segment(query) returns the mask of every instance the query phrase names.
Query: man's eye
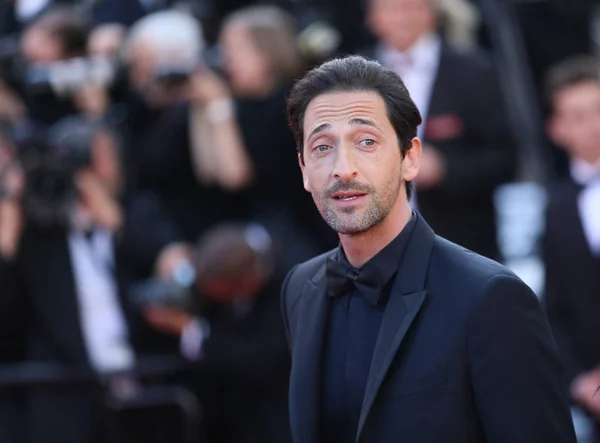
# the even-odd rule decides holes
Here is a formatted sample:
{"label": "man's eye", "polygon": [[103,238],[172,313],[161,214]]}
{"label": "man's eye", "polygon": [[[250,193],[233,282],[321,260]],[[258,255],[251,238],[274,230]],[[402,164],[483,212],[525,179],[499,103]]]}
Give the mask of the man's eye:
{"label": "man's eye", "polygon": [[316,146],[314,149],[319,152],[324,152],[331,148],[330,147],[326,145],[318,145],[320,146]]}
{"label": "man's eye", "polygon": [[364,147],[371,147],[375,146],[376,143],[375,140],[371,139],[365,139],[360,142]]}

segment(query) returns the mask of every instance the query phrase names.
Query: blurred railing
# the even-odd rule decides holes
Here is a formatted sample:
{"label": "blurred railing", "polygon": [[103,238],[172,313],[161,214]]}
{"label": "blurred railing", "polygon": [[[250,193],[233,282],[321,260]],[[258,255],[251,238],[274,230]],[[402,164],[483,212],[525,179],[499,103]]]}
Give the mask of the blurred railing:
{"label": "blurred railing", "polygon": [[[69,368],[59,364],[32,362],[0,365],[0,392],[5,391],[26,390],[36,387],[75,386],[102,391],[105,404],[100,405],[107,413],[118,414],[128,411],[147,411],[159,408],[170,407],[178,408],[184,418],[180,434],[183,438],[182,443],[204,443],[202,408],[196,396],[190,391],[179,386],[159,384],[153,385],[143,385],[144,380],[176,376],[189,372],[191,366],[178,358],[158,356],[140,359],[136,366],[128,370],[101,374],[90,370]],[[113,395],[111,386],[114,382],[123,379],[132,379],[141,386],[128,395]],[[107,443],[123,441],[117,427],[104,429],[108,434],[105,438]]]}

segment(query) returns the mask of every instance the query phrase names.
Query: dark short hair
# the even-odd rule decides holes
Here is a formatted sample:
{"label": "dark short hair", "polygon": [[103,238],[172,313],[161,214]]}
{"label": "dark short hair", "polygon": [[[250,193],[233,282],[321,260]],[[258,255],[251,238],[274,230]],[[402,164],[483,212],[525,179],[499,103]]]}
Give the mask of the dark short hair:
{"label": "dark short hair", "polygon": [[545,84],[545,97],[550,108],[554,108],[554,99],[556,94],[566,88],[580,84],[590,82],[595,82],[600,84],[600,65],[599,61],[596,57],[587,55],[578,55],[567,59],[553,66],[547,73]]}
{"label": "dark short hair", "polygon": [[69,57],[86,55],[87,50],[87,46],[90,29],[89,22],[84,14],[75,9],[64,6],[56,6],[43,13],[30,24],[28,29],[35,28],[43,30],[59,40],[62,46],[64,55]]}
{"label": "dark short hair", "polygon": [[[287,107],[288,119],[290,126],[295,138],[298,152],[303,160],[303,140],[304,136],[303,125],[306,111],[312,100],[321,95],[332,92],[351,91],[372,91],[380,95],[386,105],[388,117],[396,133],[399,143],[399,148],[403,158],[412,145],[411,141],[417,134],[417,128],[422,122],[422,117],[400,77],[393,70],[386,68],[376,61],[369,60],[361,56],[349,56],[328,61],[313,69],[295,84],[288,99]],[[412,184],[408,181],[406,185],[408,197],[412,194]]]}
{"label": "dark short hair", "polygon": [[275,258],[275,248],[274,241],[267,229],[262,225],[254,223],[247,224],[242,222],[231,221],[215,225],[201,236],[197,243],[194,258],[198,281],[217,280],[223,280],[231,282],[236,282],[248,272],[260,272],[268,275],[272,272]]}

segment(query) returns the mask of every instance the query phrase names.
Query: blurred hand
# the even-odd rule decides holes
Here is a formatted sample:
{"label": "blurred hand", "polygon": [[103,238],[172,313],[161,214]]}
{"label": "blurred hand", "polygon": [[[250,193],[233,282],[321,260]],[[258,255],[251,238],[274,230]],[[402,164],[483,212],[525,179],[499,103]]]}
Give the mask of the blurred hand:
{"label": "blurred hand", "polygon": [[591,413],[596,419],[600,419],[600,392],[596,395],[594,395],[600,386],[600,369],[596,369],[581,375],[574,380],[571,386],[571,394],[574,400]]}
{"label": "blurred hand", "polygon": [[156,261],[156,276],[161,279],[167,280],[171,279],[178,264],[179,264],[183,261],[189,260],[191,256],[190,246],[184,243],[174,243],[165,247],[160,253]]}
{"label": "blurred hand", "polygon": [[1,182],[0,185],[5,193],[0,201],[0,254],[4,259],[9,260],[13,258],[17,251],[20,238],[24,225],[23,213],[19,201],[21,197],[24,185],[24,177],[22,171],[18,168],[13,166],[8,168],[0,177]]}
{"label": "blurred hand", "polygon": [[149,306],[144,309],[143,314],[146,321],[152,326],[160,331],[178,336],[181,335],[186,326],[193,320],[192,316],[186,312],[176,308],[160,306]]}
{"label": "blurred hand", "polygon": [[435,187],[443,180],[445,173],[445,167],[443,158],[435,148],[427,144],[423,144],[419,167],[419,172],[415,180],[416,187],[419,189],[430,189]]}
{"label": "blurred hand", "polygon": [[24,103],[18,95],[0,81],[0,117],[15,123],[25,117],[26,113],[26,109]]}
{"label": "blurred hand", "polygon": [[206,104],[218,99],[227,99],[231,97],[231,93],[227,83],[216,74],[208,69],[199,69],[192,77],[190,81],[190,99]]}
{"label": "blurred hand", "polygon": [[89,118],[96,119],[100,119],[107,113],[110,103],[110,99],[107,92],[103,88],[93,84],[88,84],[75,95],[75,102],[78,109]]}
{"label": "blurred hand", "polygon": [[90,170],[84,170],[78,174],[76,181],[76,185],[84,204],[85,208],[89,210],[95,222],[104,227],[113,231],[117,231],[121,227],[123,215],[120,204],[110,194],[106,188],[98,178]]}

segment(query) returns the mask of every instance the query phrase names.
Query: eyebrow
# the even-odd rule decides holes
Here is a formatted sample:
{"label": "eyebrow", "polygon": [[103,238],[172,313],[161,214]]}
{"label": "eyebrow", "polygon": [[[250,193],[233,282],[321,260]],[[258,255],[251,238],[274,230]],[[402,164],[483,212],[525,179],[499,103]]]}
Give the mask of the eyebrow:
{"label": "eyebrow", "polygon": [[[370,120],[365,119],[361,118],[352,118],[348,123],[354,126],[364,125],[372,127],[376,129],[379,129],[375,123]],[[323,123],[312,130],[308,137],[308,139],[312,138],[315,135],[326,130],[331,128],[331,123]]]}

